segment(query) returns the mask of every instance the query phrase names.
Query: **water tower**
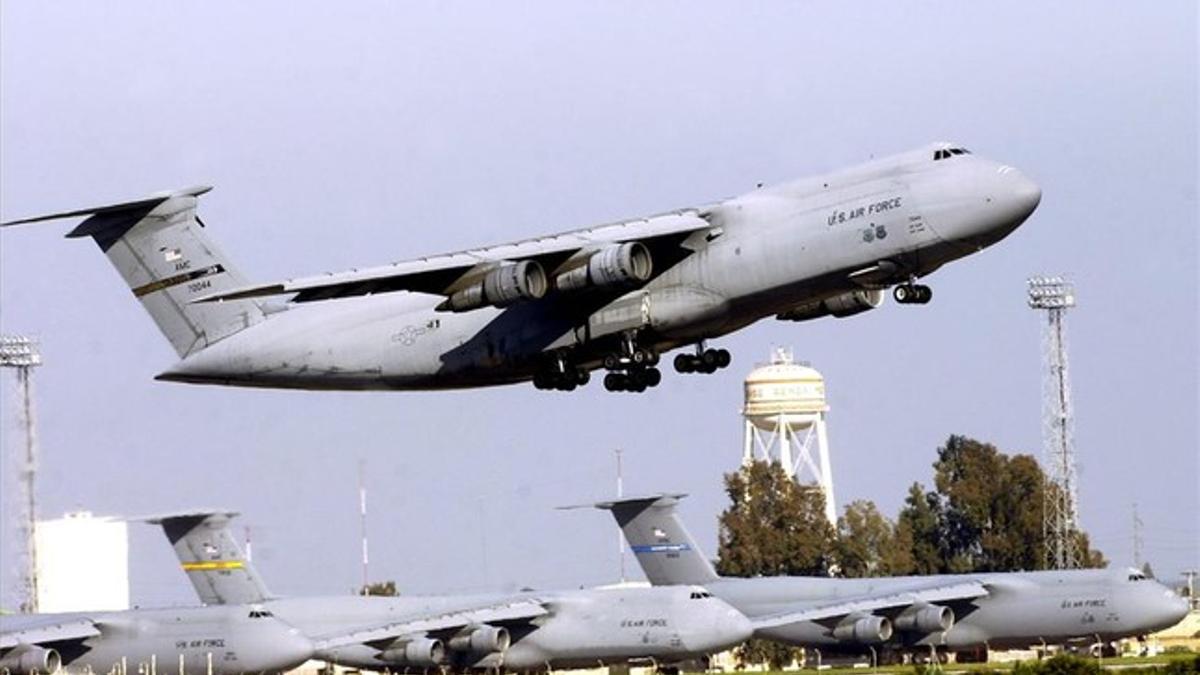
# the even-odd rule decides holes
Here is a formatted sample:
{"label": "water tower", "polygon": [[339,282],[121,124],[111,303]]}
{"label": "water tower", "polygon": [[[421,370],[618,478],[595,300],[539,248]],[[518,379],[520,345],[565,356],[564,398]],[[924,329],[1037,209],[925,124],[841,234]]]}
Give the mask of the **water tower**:
{"label": "water tower", "polygon": [[811,483],[824,494],[826,519],[836,528],[836,513],[826,425],[827,406],[823,376],[809,365],[795,362],[790,350],[775,349],[770,362],[756,368],[745,378],[744,434],[743,465],[758,459],[780,465],[788,477],[802,484]]}

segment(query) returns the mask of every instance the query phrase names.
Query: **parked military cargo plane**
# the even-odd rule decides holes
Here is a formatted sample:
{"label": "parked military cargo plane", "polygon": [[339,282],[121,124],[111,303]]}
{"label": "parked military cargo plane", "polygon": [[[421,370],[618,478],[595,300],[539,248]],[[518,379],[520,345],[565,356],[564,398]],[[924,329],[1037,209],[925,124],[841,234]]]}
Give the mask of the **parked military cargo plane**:
{"label": "parked military cargo plane", "polygon": [[[789,321],[851,316],[879,306],[888,287],[899,304],[926,303],[933,296],[929,287],[916,282],[945,264],[998,242],[1021,224],[1039,204],[1040,189],[1017,169],[978,157],[955,145],[940,143],[829,174],[768,187],[716,203],[544,237],[345,272],[251,285],[210,240],[197,211],[198,198],[211,188],[197,187],[129,202],[17,220],[4,225],[87,215],[67,236],[92,238],[103,250],[182,359],[157,379],[191,383],[299,389],[441,389],[485,386],[532,380],[538,388],[570,390],[589,381],[591,370],[605,368],[604,386],[613,391],[643,391],[660,383],[659,356],[672,349],[695,346],[673,359],[680,373],[711,373],[731,362],[727,350],[706,348],[706,342],[770,316]],[[284,305],[263,302],[269,296],[286,297]]]}
{"label": "parked military cargo plane", "polygon": [[608,588],[463,596],[343,596],[282,598],[271,595],[227,528],[232,512],[197,512],[155,518],[165,532],[201,600],[209,606],[254,606],[283,620],[313,641],[318,659],[367,670],[479,669],[529,671],[640,661],[668,664],[700,658],[743,642],[754,628],[744,615],[702,589],[686,585],[651,588]]}
{"label": "parked military cargo plane", "polygon": [[49,674],[58,671],[77,674],[150,673],[152,663],[159,672],[234,675],[241,673],[284,672],[300,665],[314,654],[313,642],[260,607],[239,605],[219,607],[200,607],[0,616],[0,671],[17,675]]}
{"label": "parked military cargo plane", "polygon": [[755,625],[755,637],[824,650],[860,652],[874,646],[913,650],[947,649],[957,651],[992,648],[1026,647],[1082,640],[1092,643],[1144,635],[1176,624],[1188,613],[1187,601],[1136,570],[1073,570],[870,578],[778,577],[733,578],[718,576],[676,514],[676,505],[683,494],[663,494],[601,502],[593,506],[611,511],[651,585],[694,583],[750,616]]}

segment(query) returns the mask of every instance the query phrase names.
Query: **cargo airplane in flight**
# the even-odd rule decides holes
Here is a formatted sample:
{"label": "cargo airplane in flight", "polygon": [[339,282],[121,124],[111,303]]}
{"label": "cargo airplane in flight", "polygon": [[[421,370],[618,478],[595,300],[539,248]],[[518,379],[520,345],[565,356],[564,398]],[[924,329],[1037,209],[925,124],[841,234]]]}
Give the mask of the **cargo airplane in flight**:
{"label": "cargo airplane in flight", "polygon": [[932,289],[917,282],[947,263],[997,243],[1024,222],[1039,204],[1041,189],[1019,170],[969,153],[955,144],[939,143],[827,174],[766,187],[716,203],[495,246],[420,258],[376,267],[251,285],[210,239],[196,206],[208,187],[185,189],[140,200],[11,221],[3,225],[87,216],[67,237],[91,237],[102,249],[177,352],[181,361],[157,376],[160,380],[205,384],[319,390],[424,390],[476,387],[532,380],[539,389],[571,390],[589,381],[591,371],[603,367],[609,391],[643,391],[660,383],[659,356],[672,349],[695,347],[674,357],[674,368],[681,373],[710,373],[729,364],[729,352],[705,344],[769,316],[788,321],[851,316],[880,306],[888,287],[899,304],[928,303]]}

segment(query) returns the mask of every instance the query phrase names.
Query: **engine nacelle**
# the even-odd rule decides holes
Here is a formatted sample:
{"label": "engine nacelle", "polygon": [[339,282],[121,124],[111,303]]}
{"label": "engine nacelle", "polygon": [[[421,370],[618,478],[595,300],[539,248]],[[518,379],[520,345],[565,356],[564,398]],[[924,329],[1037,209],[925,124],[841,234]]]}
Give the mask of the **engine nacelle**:
{"label": "engine nacelle", "polygon": [[804,304],[776,315],[779,320],[801,321],[813,319],[831,315],[840,318],[850,316],[876,308],[883,302],[884,294],[883,290],[868,290],[864,289],[844,293],[819,301]]}
{"label": "engine nacelle", "polygon": [[647,247],[639,242],[628,242],[620,244],[608,246],[591,255],[586,263],[558,275],[554,281],[555,287],[562,291],[574,291],[586,288],[610,288],[637,284],[649,279],[653,270],[653,259]]}
{"label": "engine nacelle", "polygon": [[895,629],[906,632],[923,633],[944,632],[949,630],[954,624],[955,616],[953,611],[950,607],[930,605],[915,605],[908,608],[895,618],[893,622]]}
{"label": "engine nacelle", "polygon": [[446,652],[444,644],[440,640],[429,638],[417,638],[392,647],[379,654],[380,659],[397,666],[430,667],[441,665],[446,659]]}
{"label": "engine nacelle", "polygon": [[865,645],[878,644],[888,641],[893,633],[892,623],[885,617],[870,615],[852,615],[843,621],[834,628],[833,633],[835,638],[842,641]]}
{"label": "engine nacelle", "polygon": [[0,660],[0,671],[7,671],[17,675],[32,675],[36,673],[47,674],[57,672],[62,666],[61,658],[57,650],[29,645],[22,645],[13,649]]}
{"label": "engine nacelle", "polygon": [[544,296],[548,287],[546,275],[541,265],[535,261],[526,260],[502,265],[486,273],[482,280],[472,285],[454,292],[440,308],[447,308],[456,312],[468,311],[485,306],[505,307],[521,300],[538,299]]}
{"label": "engine nacelle", "polygon": [[468,633],[458,635],[450,639],[449,646],[452,650],[471,653],[480,655],[506,651],[511,643],[509,632],[504,627],[482,626],[472,630]]}

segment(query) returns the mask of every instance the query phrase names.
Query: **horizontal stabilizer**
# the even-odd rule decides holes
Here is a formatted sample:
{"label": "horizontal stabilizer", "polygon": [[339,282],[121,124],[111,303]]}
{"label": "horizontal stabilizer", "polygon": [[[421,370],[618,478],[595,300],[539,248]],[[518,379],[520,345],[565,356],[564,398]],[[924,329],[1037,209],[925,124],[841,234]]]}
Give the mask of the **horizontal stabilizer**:
{"label": "horizontal stabilizer", "polygon": [[[147,212],[168,199],[175,196],[189,196],[196,197],[204,194],[212,190],[212,186],[197,186],[179,190],[157,193],[148,197],[132,201],[79,209],[31,217],[0,223],[0,227],[4,227],[66,218],[134,211],[145,209]],[[83,236],[89,233],[77,233],[78,228],[67,236]]]}

